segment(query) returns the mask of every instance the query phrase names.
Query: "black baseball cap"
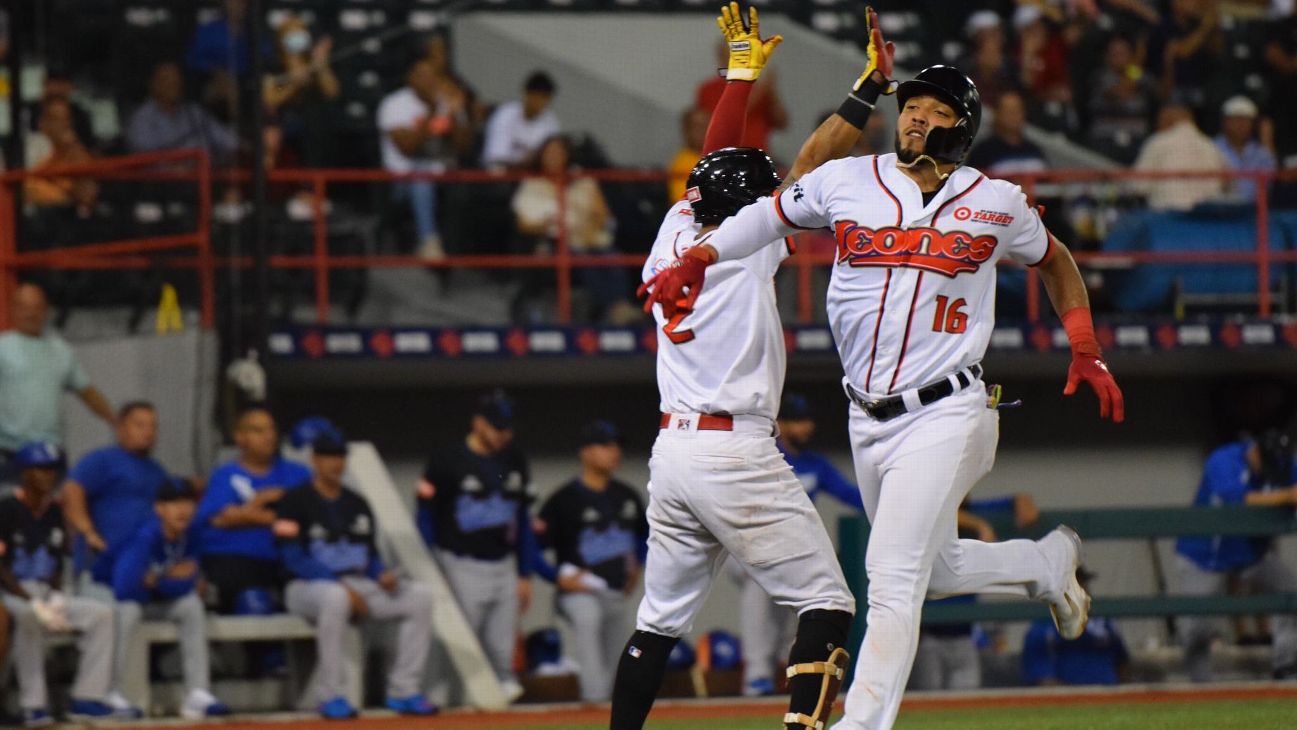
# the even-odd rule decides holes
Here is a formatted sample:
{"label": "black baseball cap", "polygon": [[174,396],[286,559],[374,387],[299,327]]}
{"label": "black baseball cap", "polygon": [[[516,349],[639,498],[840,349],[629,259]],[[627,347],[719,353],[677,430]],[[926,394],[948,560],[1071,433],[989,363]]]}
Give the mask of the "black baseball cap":
{"label": "black baseball cap", "polygon": [[784,395],[778,415],[778,419],[785,420],[805,420],[813,417],[808,399],[800,393],[791,392]]}
{"label": "black baseball cap", "polygon": [[602,445],[615,444],[620,445],[620,435],[615,425],[608,421],[600,419],[592,421],[583,426],[580,432],[579,446],[583,447],[591,445]]}
{"label": "black baseball cap", "polygon": [[515,411],[514,403],[503,390],[497,390],[480,398],[474,410],[473,414],[483,416],[494,428],[501,430],[509,430],[513,428]]}
{"label": "black baseball cap", "polygon": [[347,443],[340,433],[334,432],[327,432],[321,434],[314,439],[311,444],[313,454],[319,456],[346,456],[348,452],[347,447]]}
{"label": "black baseball cap", "polygon": [[174,477],[166,480],[158,487],[155,497],[155,502],[171,502],[183,500],[197,501],[197,493],[193,485],[188,479],[181,477]]}

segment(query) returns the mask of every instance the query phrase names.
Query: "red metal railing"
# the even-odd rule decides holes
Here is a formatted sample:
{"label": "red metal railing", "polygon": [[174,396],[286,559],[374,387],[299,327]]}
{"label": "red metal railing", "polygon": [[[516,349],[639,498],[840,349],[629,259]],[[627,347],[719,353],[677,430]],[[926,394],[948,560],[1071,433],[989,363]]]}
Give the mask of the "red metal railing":
{"label": "red metal railing", "polygon": [[[212,182],[205,153],[196,149],[105,159],[88,164],[41,171],[15,171],[0,175],[0,322],[7,323],[9,298],[18,270],[35,268],[124,269],[158,266],[198,270],[203,326],[211,326],[214,318],[214,267],[250,267],[251,257],[214,257],[210,240]],[[23,252],[14,237],[14,199],[11,186],[33,176],[84,177],[126,180],[170,180],[194,182],[199,186],[198,220],[194,233],[88,244],[51,251]],[[326,208],[330,185],[352,183],[390,183],[409,180],[429,180],[440,183],[475,184],[522,180],[527,174],[478,171],[396,174],[380,170],[334,169],[282,169],[269,172],[271,184],[295,184],[310,190],[313,200],[313,251],[306,255],[269,255],[270,268],[313,271],[316,317],[322,323],[328,320],[330,310],[329,273],[333,270],[377,267],[554,269],[557,281],[557,310],[561,322],[571,321],[572,269],[599,267],[641,267],[644,254],[581,255],[571,251],[565,226],[565,185],[559,183],[559,226],[555,253],[540,255],[453,255],[436,261],[413,255],[333,255],[328,251],[329,223]],[[1043,183],[1130,183],[1138,180],[1211,179],[1249,179],[1257,182],[1257,237],[1255,251],[1172,251],[1116,253],[1073,251],[1079,263],[1093,265],[1179,263],[1255,263],[1258,273],[1258,312],[1265,317],[1271,313],[1270,268],[1273,263],[1297,261],[1297,252],[1277,252],[1268,250],[1269,210],[1267,184],[1278,179],[1294,179],[1294,173],[1236,172],[1154,172],[1071,170],[1015,175],[1030,199]],[[813,268],[834,264],[834,253],[812,251],[811,234],[802,234],[798,252],[786,263],[796,271],[798,318],[805,323],[815,316],[811,288]],[[581,173],[602,182],[665,182],[667,173],[657,171],[602,170]],[[1028,317],[1035,322],[1041,316],[1040,281],[1035,269],[1026,270]],[[145,254],[194,248],[192,256],[169,256],[162,263]],[[194,171],[179,171],[173,166],[184,161],[195,165]],[[248,179],[247,171],[230,173],[231,181]]]}
{"label": "red metal railing", "polygon": [[[202,327],[209,328],[215,324],[214,266],[210,238],[211,173],[207,153],[200,149],[187,149],[114,157],[82,164],[52,167],[39,170],[18,170],[0,174],[0,325],[8,327],[10,302],[20,269],[144,269],[159,265],[157,261],[141,254],[193,249],[193,257],[176,262],[176,266],[197,269]],[[197,218],[193,233],[101,242],[41,251],[23,251],[16,238],[18,212],[15,208],[14,186],[34,177],[89,177],[101,180],[162,181],[191,182],[197,185]]]}

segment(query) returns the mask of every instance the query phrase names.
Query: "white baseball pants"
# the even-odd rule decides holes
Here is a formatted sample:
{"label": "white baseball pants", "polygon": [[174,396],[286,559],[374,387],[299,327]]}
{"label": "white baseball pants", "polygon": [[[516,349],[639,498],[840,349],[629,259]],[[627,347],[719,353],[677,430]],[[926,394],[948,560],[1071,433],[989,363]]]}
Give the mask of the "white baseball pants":
{"label": "white baseball pants", "polygon": [[854,612],[855,605],[820,518],[802,487],[776,447],[771,420],[754,416],[735,416],[733,432],[663,429],[655,442],[650,460],[648,521],[650,526],[644,596],[637,614],[637,630],[678,638],[688,632],[727,553],[734,557],[775,602],[798,612],[815,609]]}
{"label": "white baseball pants", "polygon": [[846,698],[846,714],[833,730],[887,730],[893,726],[917,647],[921,608],[925,598],[970,593],[997,593],[1036,598],[1057,594],[1062,589],[1061,558],[1049,555],[1037,542],[1025,540],[991,543],[957,538],[957,508],[974,484],[991,469],[998,440],[998,412],[987,407],[985,387],[980,381],[961,391],[918,410],[881,423],[852,404],[849,426],[857,479],[871,528],[865,563],[869,578],[867,632],[857,653],[854,679]]}
{"label": "white baseball pants", "polygon": [[[66,617],[71,627],[77,631],[77,647],[80,653],[75,680],[71,688],[71,698],[103,701],[109,692],[112,673],[114,628],[112,607],[96,600],[75,596],[66,596]],[[22,709],[49,709],[45,668],[46,652],[45,639],[48,634],[38,619],[29,602],[7,592],[1,599],[13,618],[13,658],[19,686],[19,703]],[[45,597],[49,592],[49,586],[35,581],[23,581],[23,588],[33,597]]]}

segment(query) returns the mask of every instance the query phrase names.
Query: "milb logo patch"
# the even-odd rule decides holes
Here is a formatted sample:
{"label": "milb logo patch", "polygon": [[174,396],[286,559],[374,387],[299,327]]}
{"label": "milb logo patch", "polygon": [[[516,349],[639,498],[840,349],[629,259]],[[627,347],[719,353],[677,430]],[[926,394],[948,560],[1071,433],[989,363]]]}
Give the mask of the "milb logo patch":
{"label": "milb logo patch", "polygon": [[977,236],[964,231],[943,231],[926,227],[906,229],[884,227],[875,230],[859,225],[854,221],[837,221],[834,226],[838,263],[846,262],[853,267],[879,266],[912,268],[929,271],[953,278],[960,273],[976,272],[993,254],[999,240],[992,236]]}

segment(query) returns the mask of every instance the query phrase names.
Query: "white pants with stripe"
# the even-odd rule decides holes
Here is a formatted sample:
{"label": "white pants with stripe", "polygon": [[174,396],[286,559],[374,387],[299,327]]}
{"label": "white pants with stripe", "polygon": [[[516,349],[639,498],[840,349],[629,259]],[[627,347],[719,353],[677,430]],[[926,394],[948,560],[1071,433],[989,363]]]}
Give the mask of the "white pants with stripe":
{"label": "white pants with stripe", "polygon": [[871,530],[864,563],[869,577],[867,632],[857,653],[854,680],[846,696],[846,714],[833,730],[888,730],[894,722],[916,652],[923,598],[972,593],[996,593],[1035,598],[1056,595],[1063,588],[1058,556],[1051,557],[1035,541],[1021,540],[993,543],[957,538],[957,508],[974,484],[991,470],[998,440],[998,412],[987,407],[985,386],[977,380],[970,387],[920,409],[880,423],[855,405],[850,406],[850,432],[857,479]]}
{"label": "white pants with stripe", "polygon": [[772,422],[760,417],[736,416],[733,432],[663,429],[654,445],[650,462],[648,521],[650,527],[644,596],[637,614],[637,629],[675,638],[687,634],[727,554],[732,555],[775,602],[799,613],[816,608],[854,612],[854,603],[819,515],[774,443]]}

